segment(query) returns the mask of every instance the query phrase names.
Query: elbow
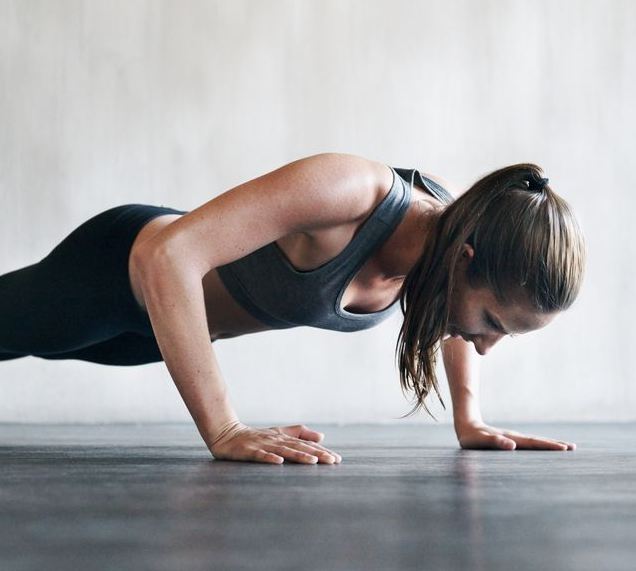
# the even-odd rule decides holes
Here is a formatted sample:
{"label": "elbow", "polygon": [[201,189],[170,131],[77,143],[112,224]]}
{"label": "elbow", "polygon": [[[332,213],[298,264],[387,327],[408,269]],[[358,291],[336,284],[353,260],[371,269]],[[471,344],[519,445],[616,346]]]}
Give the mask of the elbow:
{"label": "elbow", "polygon": [[164,249],[155,248],[145,243],[138,247],[132,252],[130,257],[129,268],[131,275],[131,280],[138,276],[143,277],[151,274],[155,274],[158,268],[165,267],[169,257]]}
{"label": "elbow", "polygon": [[201,279],[212,269],[207,260],[202,259],[192,253],[190,247],[182,241],[176,239],[156,241],[151,238],[141,244],[132,257],[132,263],[140,268],[142,272],[156,275],[158,271],[162,273],[168,270],[179,274],[191,276]]}
{"label": "elbow", "polygon": [[130,267],[131,281],[137,277],[140,289],[144,294],[148,288],[153,289],[169,287],[177,283],[190,283],[201,284],[206,272],[198,268],[191,258],[171,248],[162,245],[155,247],[151,244],[145,243],[131,256]]}
{"label": "elbow", "polygon": [[[162,257],[154,254],[145,248],[137,248],[130,256],[128,267],[130,285],[134,296],[138,304],[147,312],[147,303],[149,296],[149,284],[155,284],[160,276],[167,275],[165,268],[165,262],[161,262]],[[164,269],[159,269],[163,266]]]}

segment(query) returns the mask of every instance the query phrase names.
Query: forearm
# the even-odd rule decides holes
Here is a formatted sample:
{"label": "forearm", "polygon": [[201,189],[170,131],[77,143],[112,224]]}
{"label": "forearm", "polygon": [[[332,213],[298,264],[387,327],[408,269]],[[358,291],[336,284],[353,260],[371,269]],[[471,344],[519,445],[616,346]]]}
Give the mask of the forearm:
{"label": "forearm", "polygon": [[157,342],[167,368],[203,439],[209,445],[225,424],[238,418],[229,400],[227,389],[213,349],[207,322],[204,295],[201,277],[193,271],[166,256],[156,256],[150,261],[146,260],[138,269],[144,300]]}
{"label": "forearm", "polygon": [[448,381],[453,407],[453,418],[456,431],[463,424],[475,422],[483,422],[481,414],[479,398],[479,355],[474,349],[471,343],[467,342],[460,338],[450,338],[442,342],[442,348],[443,360]]}

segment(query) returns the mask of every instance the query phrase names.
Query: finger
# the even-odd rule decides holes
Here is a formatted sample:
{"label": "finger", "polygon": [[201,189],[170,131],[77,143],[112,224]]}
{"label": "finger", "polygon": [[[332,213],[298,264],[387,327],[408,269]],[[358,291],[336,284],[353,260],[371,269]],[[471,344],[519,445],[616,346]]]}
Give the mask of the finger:
{"label": "finger", "polygon": [[314,464],[320,462],[318,456],[284,445],[268,447],[268,451],[273,452],[289,460],[302,463],[309,463]]}
{"label": "finger", "polygon": [[284,458],[276,454],[262,449],[259,449],[255,451],[253,459],[255,461],[261,462],[270,463],[280,464],[284,462]]}
{"label": "finger", "polygon": [[338,463],[342,461],[342,457],[338,454],[329,450],[318,443],[324,438],[324,434],[310,429],[303,425],[292,425],[283,427],[273,428],[281,434],[283,434],[291,438],[293,442],[305,441],[314,442],[313,447],[323,450],[334,457]]}
{"label": "finger", "polygon": [[304,451],[308,453],[312,453],[325,460],[329,461],[328,463],[336,462],[336,463],[341,461],[341,457],[337,454],[317,444],[310,445],[303,442],[298,440],[293,444],[291,446]]}
{"label": "finger", "polygon": [[462,439],[461,444],[462,448],[477,449],[494,449],[513,450],[517,447],[515,441],[498,434],[493,434],[483,431],[469,439]]}
{"label": "finger", "polygon": [[557,440],[544,438],[540,437],[535,437],[535,441],[537,442],[539,446],[543,446],[546,449],[555,450],[559,450],[563,451],[568,449],[568,444]]}
{"label": "finger", "polygon": [[517,444],[515,440],[506,437],[501,435],[496,435],[495,438],[497,448],[504,450],[514,450],[517,448]]}
{"label": "finger", "polygon": [[316,432],[315,430],[311,430],[302,424],[295,424],[291,426],[272,427],[271,429],[276,431],[278,434],[282,434],[291,438],[295,441],[302,440],[313,442],[319,442],[326,436],[321,432]]}
{"label": "finger", "polygon": [[480,432],[481,437],[479,438],[480,444],[485,443],[486,447],[499,449],[506,450],[514,450],[517,445],[514,439],[507,437],[501,434],[493,434],[484,430]]}
{"label": "finger", "polygon": [[334,457],[336,461],[336,463],[341,463],[342,461],[342,457],[340,454],[333,451],[319,444],[313,444],[312,446],[316,447],[320,450],[324,451]]}
{"label": "finger", "polygon": [[299,425],[300,430],[297,436],[298,438],[315,442],[321,442],[324,438],[324,434],[320,432],[313,430],[309,428],[304,425]]}
{"label": "finger", "polygon": [[295,425],[291,425],[278,428],[274,427],[275,429],[284,434],[305,440],[320,442],[324,438],[324,434],[310,429],[304,425],[300,424]]}
{"label": "finger", "polygon": [[327,458],[333,458],[333,462],[338,463],[342,461],[342,457],[319,444],[299,439],[289,434],[289,432],[295,432],[301,425],[282,427],[272,427],[271,430],[275,430],[278,434],[270,436],[268,439],[273,446],[281,445],[297,449],[303,450],[311,454],[317,455],[330,463]]}
{"label": "finger", "polygon": [[570,450],[574,450],[576,449],[576,445],[575,443],[571,443],[564,441],[559,440],[555,441],[558,442],[566,446],[567,448],[565,449]]}
{"label": "finger", "polygon": [[510,430],[504,430],[503,434],[516,440],[523,448],[556,450],[576,450],[576,444],[554,439],[551,439],[535,435],[524,435],[518,432]]}
{"label": "finger", "polygon": [[298,444],[301,444],[305,446],[309,446],[312,450],[316,450],[323,451],[329,454],[341,461],[342,457],[337,453],[331,450],[320,444],[316,443],[307,444],[305,440],[295,439],[294,442]]}
{"label": "finger", "polygon": [[563,451],[568,449],[568,444],[562,442],[535,436],[527,436],[523,437],[515,437],[519,448],[526,449],[555,450],[559,450]]}

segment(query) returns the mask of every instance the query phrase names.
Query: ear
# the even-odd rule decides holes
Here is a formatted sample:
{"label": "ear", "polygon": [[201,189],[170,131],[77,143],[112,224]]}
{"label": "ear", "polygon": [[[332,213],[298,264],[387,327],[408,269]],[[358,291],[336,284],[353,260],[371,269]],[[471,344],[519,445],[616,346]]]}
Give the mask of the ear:
{"label": "ear", "polygon": [[462,251],[461,256],[462,259],[466,259],[466,261],[470,262],[474,256],[474,249],[470,244],[466,243],[464,243],[462,247]]}

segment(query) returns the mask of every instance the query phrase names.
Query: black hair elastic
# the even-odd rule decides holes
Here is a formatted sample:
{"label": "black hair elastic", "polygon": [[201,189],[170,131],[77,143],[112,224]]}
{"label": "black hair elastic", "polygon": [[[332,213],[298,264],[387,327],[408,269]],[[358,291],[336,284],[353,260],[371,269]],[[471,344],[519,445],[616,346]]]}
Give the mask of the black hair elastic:
{"label": "black hair elastic", "polygon": [[528,182],[528,186],[529,190],[536,191],[542,191],[547,184],[548,184],[549,180],[548,178],[541,178],[537,181],[536,179],[530,179]]}

